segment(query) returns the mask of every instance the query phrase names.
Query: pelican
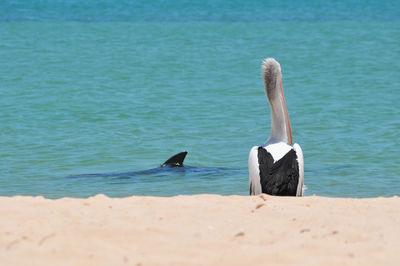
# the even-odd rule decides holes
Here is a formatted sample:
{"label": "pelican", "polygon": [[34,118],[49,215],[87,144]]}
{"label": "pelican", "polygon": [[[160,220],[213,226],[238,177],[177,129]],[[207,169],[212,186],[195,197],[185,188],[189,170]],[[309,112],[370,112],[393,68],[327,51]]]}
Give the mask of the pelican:
{"label": "pelican", "polygon": [[271,129],[270,136],[266,142],[261,146],[255,146],[250,150],[248,163],[250,195],[255,195],[263,193],[272,195],[289,196],[303,196],[304,191],[303,187],[304,179],[304,161],[301,147],[297,143],[292,146],[293,142],[291,127],[282,85],[282,76],[280,64],[274,58],[268,58],[263,61],[262,70],[266,95],[269,101],[271,117]]}

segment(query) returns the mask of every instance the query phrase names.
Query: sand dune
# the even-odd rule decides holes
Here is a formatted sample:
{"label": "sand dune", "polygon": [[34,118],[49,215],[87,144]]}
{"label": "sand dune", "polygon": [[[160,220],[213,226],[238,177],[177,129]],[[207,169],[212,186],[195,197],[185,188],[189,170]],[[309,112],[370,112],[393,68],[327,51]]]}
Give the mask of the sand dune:
{"label": "sand dune", "polygon": [[67,198],[51,200],[40,197],[0,197],[0,265],[205,265],[252,265],[398,265],[400,259],[400,198],[342,199],[338,198],[310,197],[298,198],[262,196],[231,196],[203,195],[168,197],[133,197],[118,199],[99,195],[86,199]]}

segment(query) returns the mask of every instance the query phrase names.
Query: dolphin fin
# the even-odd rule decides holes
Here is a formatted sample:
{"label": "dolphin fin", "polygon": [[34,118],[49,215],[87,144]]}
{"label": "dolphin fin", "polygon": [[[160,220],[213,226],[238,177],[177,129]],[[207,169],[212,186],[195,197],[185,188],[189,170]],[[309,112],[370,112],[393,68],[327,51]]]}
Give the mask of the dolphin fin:
{"label": "dolphin fin", "polygon": [[186,151],[173,155],[172,157],[171,157],[161,165],[161,167],[165,166],[176,167],[183,167],[183,162],[188,152]]}

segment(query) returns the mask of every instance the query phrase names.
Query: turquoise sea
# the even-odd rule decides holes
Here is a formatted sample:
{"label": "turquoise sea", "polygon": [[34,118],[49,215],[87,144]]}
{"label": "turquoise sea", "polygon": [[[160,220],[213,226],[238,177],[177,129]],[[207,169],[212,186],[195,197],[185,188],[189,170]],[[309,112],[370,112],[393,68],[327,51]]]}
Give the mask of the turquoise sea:
{"label": "turquoise sea", "polygon": [[[101,193],[114,197],[137,195],[168,195],[207,193],[248,195],[247,159],[250,148],[263,143],[269,137],[270,115],[261,77],[261,62],[266,57],[274,57],[282,64],[283,84],[293,130],[294,141],[301,145],[305,156],[305,173],[306,195],[341,197],[368,197],[400,195],[400,1],[263,1],[259,0],[241,1],[216,0],[192,1],[165,1],[57,0],[53,1],[3,0],[0,4],[0,196],[41,195],[49,198],[70,197],[86,197]],[[189,152],[185,161],[187,165],[205,167],[205,171],[172,171],[122,178],[108,177],[66,178],[71,175],[95,173],[118,173],[157,167],[170,156],[184,150]]]}

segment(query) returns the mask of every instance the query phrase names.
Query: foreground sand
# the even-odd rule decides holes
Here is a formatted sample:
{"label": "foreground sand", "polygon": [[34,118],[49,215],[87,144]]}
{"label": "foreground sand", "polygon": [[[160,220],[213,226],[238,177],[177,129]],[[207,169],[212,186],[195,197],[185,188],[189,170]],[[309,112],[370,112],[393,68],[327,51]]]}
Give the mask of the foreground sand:
{"label": "foreground sand", "polygon": [[67,199],[51,200],[40,197],[0,197],[0,265],[118,265],[122,264],[137,265],[249,265],[254,264],[261,265],[399,265],[400,257],[400,198],[338,199],[318,197],[292,198],[262,195],[253,197],[208,195],[182,196],[166,198],[150,197],[135,197],[115,199],[100,195],[87,199]]}

